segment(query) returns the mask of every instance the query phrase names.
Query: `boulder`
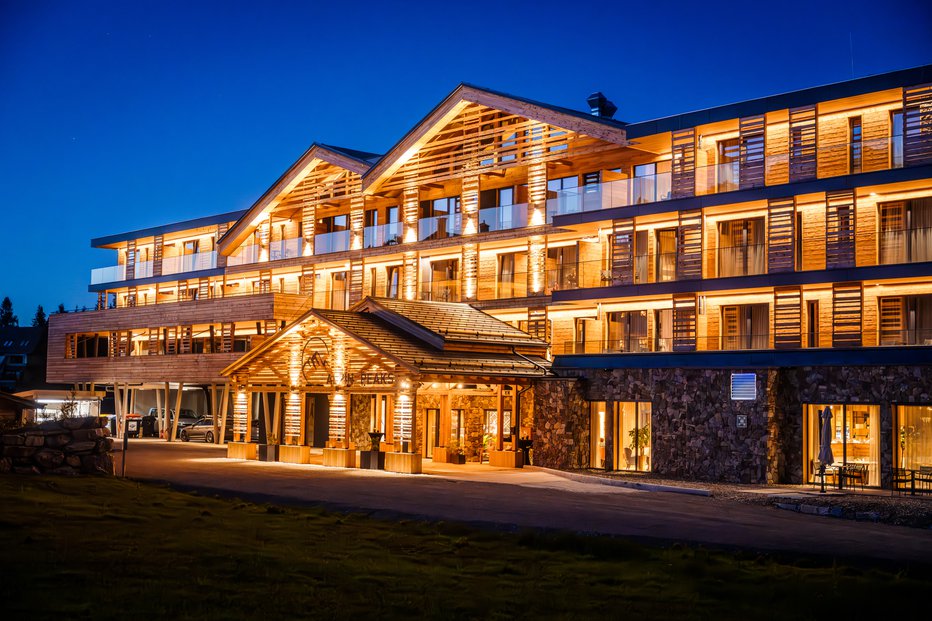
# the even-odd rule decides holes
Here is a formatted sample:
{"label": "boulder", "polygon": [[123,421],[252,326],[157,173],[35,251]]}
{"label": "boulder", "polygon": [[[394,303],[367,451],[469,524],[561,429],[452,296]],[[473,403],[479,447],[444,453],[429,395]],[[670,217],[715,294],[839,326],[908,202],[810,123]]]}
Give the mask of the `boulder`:
{"label": "boulder", "polygon": [[37,434],[27,433],[25,437],[25,446],[34,447],[41,447],[45,445],[45,437]]}
{"label": "boulder", "polygon": [[68,453],[75,453],[88,452],[92,451],[97,447],[97,443],[93,441],[86,441],[84,442],[74,442],[64,447],[64,450]]}
{"label": "boulder", "polygon": [[4,434],[2,438],[2,444],[7,445],[23,445],[25,442],[25,436],[23,435],[11,433],[12,434]]}
{"label": "boulder", "polygon": [[33,459],[43,470],[50,470],[56,468],[61,465],[64,460],[64,453],[60,451],[51,449],[42,449],[36,453]]}

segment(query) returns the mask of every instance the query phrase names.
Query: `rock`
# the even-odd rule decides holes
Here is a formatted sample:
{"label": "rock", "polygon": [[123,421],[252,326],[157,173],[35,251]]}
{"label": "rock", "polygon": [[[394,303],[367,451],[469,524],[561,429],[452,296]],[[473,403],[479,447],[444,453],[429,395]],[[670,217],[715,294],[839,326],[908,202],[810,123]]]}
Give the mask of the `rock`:
{"label": "rock", "polygon": [[74,455],[69,455],[65,457],[65,463],[69,466],[73,468],[79,468],[81,465],[81,460],[80,456]]}
{"label": "rock", "polygon": [[41,435],[27,434],[25,437],[25,446],[36,447],[41,447],[45,445],[45,437]]}
{"label": "rock", "polygon": [[93,419],[83,418],[66,418],[61,421],[62,427],[69,430],[76,430],[88,427],[88,421]]}
{"label": "rock", "polygon": [[25,442],[25,436],[18,434],[4,434],[2,438],[2,444],[7,445],[23,445]]}
{"label": "rock", "polygon": [[58,421],[50,420],[42,423],[37,426],[38,429],[46,431],[51,431],[55,432],[60,431],[64,429]]}
{"label": "rock", "polygon": [[73,431],[72,436],[75,442],[90,441],[96,441],[98,437],[103,437],[102,429],[98,428],[89,428],[87,429],[80,429]]}
{"label": "rock", "polygon": [[48,470],[56,468],[61,465],[64,460],[64,453],[60,451],[51,449],[43,449],[36,453],[33,458],[38,465],[44,470]]}
{"label": "rock", "polygon": [[45,447],[58,448],[64,446],[70,442],[71,442],[71,436],[64,433],[56,433],[56,434],[47,436],[45,440]]}
{"label": "rock", "polygon": [[12,471],[16,474],[40,474],[39,470],[34,466],[14,466]]}
{"label": "rock", "polygon": [[68,453],[75,453],[88,452],[92,451],[97,447],[97,443],[93,441],[86,441],[84,442],[74,442],[64,447],[64,450]]}
{"label": "rock", "polygon": [[4,456],[15,458],[30,458],[38,449],[34,447],[18,446],[6,446],[4,449]]}

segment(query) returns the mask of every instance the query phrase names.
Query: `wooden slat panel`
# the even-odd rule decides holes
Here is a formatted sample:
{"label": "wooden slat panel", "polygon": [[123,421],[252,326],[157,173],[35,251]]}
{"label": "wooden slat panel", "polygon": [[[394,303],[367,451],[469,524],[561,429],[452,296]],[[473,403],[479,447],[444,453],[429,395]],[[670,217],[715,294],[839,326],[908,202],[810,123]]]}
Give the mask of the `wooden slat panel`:
{"label": "wooden slat panel", "polygon": [[672,198],[692,197],[695,192],[696,154],[695,128],[685,129],[672,132]]}
{"label": "wooden slat panel", "polygon": [[903,93],[904,126],[903,149],[903,156],[904,166],[913,166],[932,162],[932,83],[904,88]]}
{"label": "wooden slat panel", "polygon": [[694,210],[679,213],[677,261],[677,280],[698,279],[702,277],[702,243],[703,239],[702,222],[702,210]]}
{"label": "wooden slat panel", "polygon": [[148,355],[158,355],[161,353],[160,348],[160,328],[148,328]]}
{"label": "wooden slat panel", "polygon": [[163,329],[163,333],[165,342],[165,352],[169,355],[174,355],[178,353],[178,348],[177,327],[168,327]]}
{"label": "wooden slat panel", "polygon": [[[226,233],[229,229],[229,223],[221,223],[217,225],[216,239],[219,241]],[[222,268],[226,267],[227,261],[227,256],[217,251],[217,255],[216,259],[218,268]]]}
{"label": "wooden slat panel", "polygon": [[768,199],[768,273],[787,272],[794,271],[795,266],[796,218],[795,197]]}
{"label": "wooden slat panel", "polygon": [[843,190],[826,193],[826,268],[846,268],[855,266],[856,207],[854,190]]}
{"label": "wooden slat panel", "polygon": [[136,251],[136,240],[128,240],[125,259],[125,280],[131,280],[135,279]]}
{"label": "wooden slat panel", "polygon": [[817,174],[817,114],[815,105],[790,109],[789,114],[790,135],[789,172],[790,182],[815,179]]}
{"label": "wooden slat panel", "polygon": [[879,299],[879,308],[880,318],[879,323],[880,341],[880,345],[903,345],[906,325],[904,297],[900,296],[895,297],[883,297]]}
{"label": "wooden slat panel", "polygon": [[162,276],[163,249],[164,245],[164,239],[162,235],[156,235],[154,238],[153,263],[153,276]]}
{"label": "wooden slat panel", "polygon": [[696,351],[697,302],[695,294],[674,294],[673,299],[673,351]]}
{"label": "wooden slat panel", "polygon": [[272,274],[270,270],[264,270],[260,271],[257,286],[257,293],[271,293],[271,274]]}
{"label": "wooden slat panel", "polygon": [[233,350],[233,345],[235,329],[235,324],[232,322],[225,322],[221,324],[221,336],[222,340],[221,347],[223,353],[231,353]]}
{"label": "wooden slat panel", "polygon": [[193,327],[189,325],[187,326],[181,326],[179,330],[180,336],[180,354],[188,354],[192,353],[193,331]]}
{"label": "wooden slat panel", "polygon": [[361,258],[359,259],[351,259],[349,279],[349,303],[351,306],[361,300],[363,296],[363,262]]}
{"label": "wooden slat panel", "polygon": [[634,280],[633,258],[634,244],[634,218],[629,218],[613,220],[612,247],[612,281],[614,285],[631,284]]}
{"label": "wooden slat panel", "polygon": [[740,144],[739,161],[739,186],[741,190],[765,185],[765,115],[750,116],[739,119]]}
{"label": "wooden slat panel", "polygon": [[550,342],[550,338],[548,314],[548,309],[545,307],[539,307],[537,308],[528,308],[527,332],[533,337]]}
{"label": "wooden slat panel", "polygon": [[303,265],[299,283],[299,293],[308,297],[313,301],[314,289],[314,284],[315,272],[313,266],[304,266]]}
{"label": "wooden slat panel", "polygon": [[138,295],[136,287],[130,287],[127,291],[126,303],[127,307],[134,307],[137,305],[137,301]]}
{"label": "wooden slat panel", "polygon": [[210,283],[209,278],[202,278],[204,277],[198,279],[197,299],[202,300],[210,299],[209,298],[211,294]]}
{"label": "wooden slat panel", "polygon": [[832,339],[833,347],[859,347],[862,343],[862,285],[860,282],[833,284],[832,329]]}
{"label": "wooden slat panel", "polygon": [[801,330],[802,318],[802,292],[800,287],[779,287],[774,289],[774,349],[798,348],[802,347],[802,334]]}

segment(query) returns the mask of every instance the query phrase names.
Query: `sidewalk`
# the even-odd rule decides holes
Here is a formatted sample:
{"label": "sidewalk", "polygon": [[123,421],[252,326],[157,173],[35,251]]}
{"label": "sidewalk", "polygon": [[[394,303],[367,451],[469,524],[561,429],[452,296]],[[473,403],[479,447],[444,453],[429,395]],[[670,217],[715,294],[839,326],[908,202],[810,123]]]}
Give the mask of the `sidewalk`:
{"label": "sidewalk", "polygon": [[615,472],[587,469],[563,473],[574,478],[596,480],[604,484],[683,493],[700,494],[706,493],[715,498],[734,501],[749,505],[772,506],[781,509],[816,515],[825,515],[839,518],[872,521],[932,530],[932,494],[911,496],[907,493],[875,488],[838,490],[827,486],[823,494],[818,485],[775,485],[767,486],[701,482],[661,477],[650,473]]}

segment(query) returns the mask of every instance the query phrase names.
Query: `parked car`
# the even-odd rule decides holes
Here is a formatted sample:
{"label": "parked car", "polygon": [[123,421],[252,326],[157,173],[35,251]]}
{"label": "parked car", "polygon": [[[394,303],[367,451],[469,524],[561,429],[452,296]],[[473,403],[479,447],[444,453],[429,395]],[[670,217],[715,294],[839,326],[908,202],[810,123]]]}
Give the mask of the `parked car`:
{"label": "parked car", "polygon": [[[195,423],[179,430],[179,436],[182,441],[201,440],[207,443],[213,443],[215,438],[213,425],[213,421],[211,417],[203,417]],[[228,426],[225,433],[224,442],[232,441],[233,434],[232,429]]]}
{"label": "parked car", "polygon": [[[180,430],[197,422],[201,417],[193,410],[185,408],[181,408],[178,422],[179,434],[180,436]],[[169,425],[174,423],[175,409],[169,409]],[[156,416],[159,411],[158,409],[153,407],[149,411],[149,416]],[[164,413],[164,407],[160,412]]]}

